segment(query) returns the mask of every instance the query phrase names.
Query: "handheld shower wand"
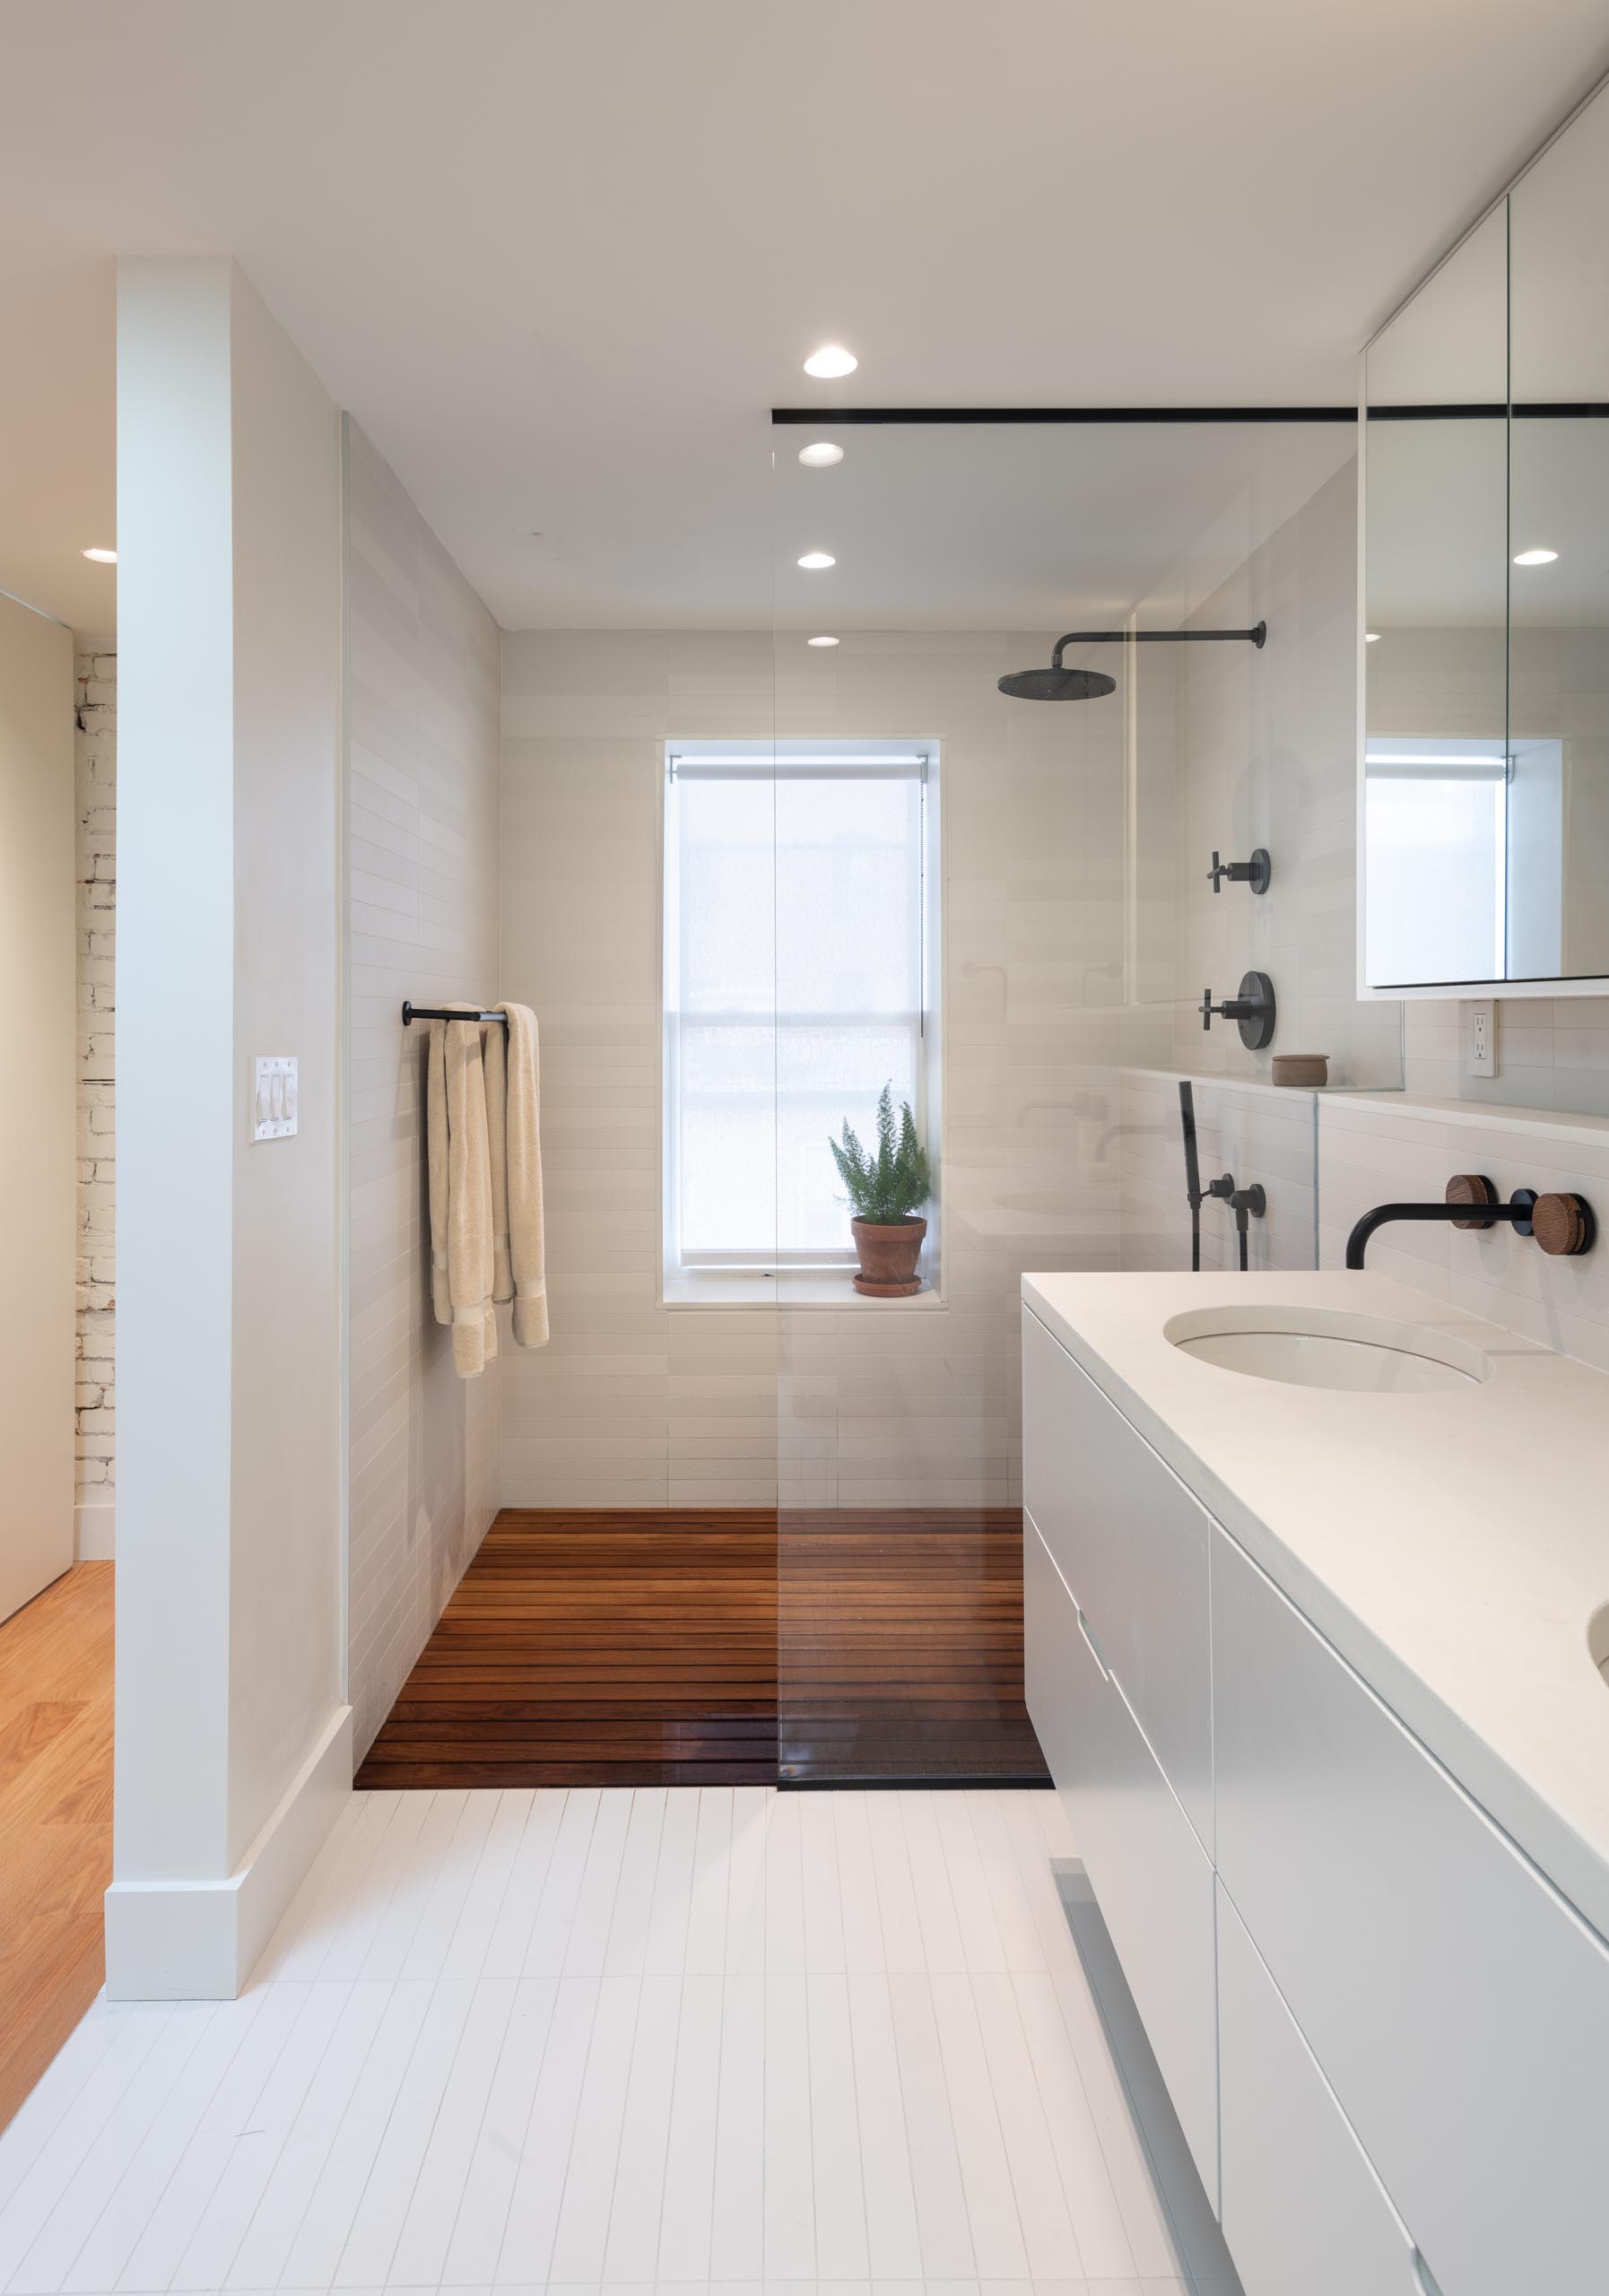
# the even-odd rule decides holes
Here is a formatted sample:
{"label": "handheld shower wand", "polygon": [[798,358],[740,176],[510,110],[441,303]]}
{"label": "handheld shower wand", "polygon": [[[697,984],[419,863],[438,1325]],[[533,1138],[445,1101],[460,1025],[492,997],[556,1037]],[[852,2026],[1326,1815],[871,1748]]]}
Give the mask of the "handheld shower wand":
{"label": "handheld shower wand", "polygon": [[1241,1273],[1248,1270],[1248,1218],[1265,1218],[1266,1212],[1266,1193],[1259,1183],[1246,1188],[1238,1188],[1232,1174],[1226,1172],[1203,1188],[1200,1178],[1193,1089],[1190,1080],[1180,1080],[1178,1089],[1187,1180],[1187,1196],[1191,1215],[1191,1272],[1201,1272],[1201,1206],[1208,1198],[1226,1204],[1234,1214],[1237,1228],[1239,1265]]}
{"label": "handheld shower wand", "polygon": [[1203,1195],[1200,1181],[1193,1091],[1190,1080],[1181,1080],[1178,1087],[1187,1180],[1187,1192],[1191,1218],[1192,1272],[1200,1271],[1201,1226],[1200,1215]]}

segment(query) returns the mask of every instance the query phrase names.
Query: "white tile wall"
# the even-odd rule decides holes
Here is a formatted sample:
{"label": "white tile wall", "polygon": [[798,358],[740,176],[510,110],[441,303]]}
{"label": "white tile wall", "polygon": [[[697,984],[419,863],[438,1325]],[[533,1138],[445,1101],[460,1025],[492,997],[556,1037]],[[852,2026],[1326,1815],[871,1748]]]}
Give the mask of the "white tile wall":
{"label": "white tile wall", "polygon": [[1499,999],[1496,1039],[1499,1074],[1488,1080],[1464,1074],[1461,1050],[1461,1004],[1456,1000],[1408,1001],[1405,1005],[1405,1089],[1415,1094],[1465,1100],[1475,1105],[1508,1106],[1609,1115],[1609,997]]}
{"label": "white tile wall", "polygon": [[[1441,1199],[1448,1178],[1458,1171],[1484,1173],[1505,1197],[1518,1187],[1581,1194],[1609,1223],[1609,1119],[1527,1113],[1407,1097],[1319,1100],[1319,1265],[1342,1267],[1347,1234],[1361,1213],[1383,1201]],[[1609,1370],[1609,1246],[1578,1258],[1552,1258],[1504,1226],[1479,1234],[1436,1225],[1399,1225],[1379,1231],[1368,1248],[1368,1266]]]}
{"label": "white tile wall", "polygon": [[[1250,1055],[1222,1022],[1205,1033],[1194,1007],[1208,982],[1221,995],[1251,965],[1272,973],[1281,1005],[1275,1049],[1328,1052],[1332,1086],[1406,1087],[1406,1097],[1317,1095],[1321,1265],[1338,1265],[1357,1213],[1390,1196],[1439,1196],[1452,1170],[1486,1169],[1500,1185],[1567,1186],[1609,1201],[1591,1116],[1609,1117],[1609,999],[1502,1000],[1498,1012],[1499,1076],[1479,1081],[1463,1075],[1457,1000],[1359,1004],[1354,994],[1355,473],[1349,465],[1205,599],[1185,562],[1159,584],[1155,618],[1229,627],[1266,617],[1270,639],[1261,656],[1220,646],[1144,653],[1136,703],[1137,996],[1124,1032],[1122,1222],[1125,1266],[1187,1265],[1177,1071],[1195,1073],[1204,1175],[1228,1163],[1239,1178],[1283,1173],[1260,1244],[1268,1265],[1312,1265],[1314,1204],[1299,1138],[1315,1097],[1249,1092],[1237,1107],[1213,1081],[1266,1073],[1270,1055]],[[1387,1231],[1370,1246],[1370,1261],[1596,1361],[1603,1359],[1601,1252],[1579,1262],[1552,1262],[1505,1231],[1476,1238],[1426,1227]],[[1467,633],[1422,633],[1402,667],[1371,661],[1371,705],[1394,732],[1445,723],[1449,690],[1474,732],[1501,726],[1501,680],[1493,700],[1486,647],[1471,674]],[[1235,886],[1213,896],[1204,874],[1213,848],[1239,860],[1260,841],[1273,853],[1274,884],[1261,900]],[[1582,1126],[1507,1128],[1509,1110],[1582,1111]],[[1233,1231],[1226,1214],[1204,1209],[1204,1263],[1214,1265]],[[1527,723],[1549,730],[1532,692]]]}
{"label": "white tile wall", "polygon": [[[1518,1187],[1583,1195],[1609,1227],[1609,1119],[1578,1113],[1490,1108],[1413,1094],[1348,1095],[1278,1090],[1197,1076],[1194,1083],[1203,1179],[1231,1168],[1238,1180],[1260,1179],[1270,1193],[1267,1223],[1251,1227],[1253,1266],[1342,1268],[1349,1231],[1362,1213],[1384,1201],[1439,1201],[1453,1173],[1480,1171],[1506,1196]],[[1552,1259],[1504,1226],[1483,1234],[1405,1223],[1380,1230],[1369,1245],[1368,1266],[1609,1370],[1609,1246],[1578,1258]],[[1189,1233],[1175,1074],[1126,1069],[1122,1074],[1122,1264],[1125,1268],[1187,1268]],[[1235,1243],[1231,1216],[1211,1204],[1203,1208],[1203,1267],[1232,1266]]]}
{"label": "white tile wall", "polygon": [[[504,639],[503,973],[506,993],[535,1005],[542,1025],[552,1345],[506,1366],[504,1499],[526,1505],[829,1504],[1009,1503],[1019,1492],[1018,1283],[1022,1269],[1116,1265],[1116,1103],[1124,820],[1120,713],[1038,712],[1002,702],[996,678],[1047,651],[1046,634],[850,634],[830,654],[761,633],[522,632]],[[944,1312],[665,1309],[659,1305],[659,780],[666,737],[766,737],[938,738],[944,810]]]}
{"label": "white tile wall", "polygon": [[[1267,1077],[1271,1053],[1248,1051],[1232,1025],[1217,1021],[1205,1032],[1196,1010],[1205,986],[1220,999],[1252,968],[1273,977],[1280,1012],[1274,1050],[1328,1054],[1332,1085],[1395,1087],[1401,1083],[1400,1008],[1394,1003],[1360,1004],[1355,996],[1356,465],[1350,461],[1205,598],[1194,595],[1187,565],[1173,570],[1140,609],[1143,626],[1246,627],[1263,618],[1269,627],[1265,648],[1230,644],[1141,649],[1137,698],[1138,993],[1171,1006],[1171,1064],[1190,1073]],[[1260,844],[1273,856],[1272,887],[1263,897],[1226,883],[1215,895],[1206,876],[1213,851],[1242,861]]]}
{"label": "white tile wall", "polygon": [[[75,805],[76,809],[78,1077],[78,1208],[76,1449],[81,1553],[109,1553],[110,1515],[115,1500],[115,1415],[113,1370],[115,1309],[115,1051],[114,973],[116,906],[117,656],[100,650],[76,657]],[[99,1509],[87,1542],[85,1509]]]}
{"label": "white tile wall", "polygon": [[496,1510],[499,1363],[474,1383],[454,1376],[449,1339],[430,1315],[421,1091],[424,1031],[403,1031],[399,1005],[498,996],[498,630],[381,458],[349,422],[347,530],[349,810],[351,1298],[350,1665],[357,1753],[365,1752]]}

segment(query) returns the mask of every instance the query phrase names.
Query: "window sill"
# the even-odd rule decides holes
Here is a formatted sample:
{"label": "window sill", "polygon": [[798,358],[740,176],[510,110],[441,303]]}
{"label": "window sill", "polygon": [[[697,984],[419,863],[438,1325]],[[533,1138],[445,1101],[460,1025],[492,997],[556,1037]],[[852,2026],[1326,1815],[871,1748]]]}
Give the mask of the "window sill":
{"label": "window sill", "polygon": [[946,1311],[947,1302],[926,1283],[918,1293],[898,1299],[872,1299],[855,1291],[848,1270],[816,1273],[789,1273],[770,1276],[723,1274],[710,1276],[665,1278],[662,1302],[669,1310],[728,1309],[735,1307],[813,1309],[850,1313],[901,1314]]}

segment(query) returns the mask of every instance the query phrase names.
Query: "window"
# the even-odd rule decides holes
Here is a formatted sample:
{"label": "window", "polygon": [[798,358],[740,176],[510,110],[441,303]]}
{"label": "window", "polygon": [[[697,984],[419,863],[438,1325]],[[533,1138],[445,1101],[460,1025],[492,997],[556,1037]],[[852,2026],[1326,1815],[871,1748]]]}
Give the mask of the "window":
{"label": "window", "polygon": [[754,1291],[779,1271],[839,1267],[854,1260],[848,1211],[828,1144],[847,1120],[866,1138],[883,1084],[911,1104],[926,1137],[932,935],[926,912],[930,782],[938,757],[933,743],[683,743],[667,744],[665,924],[665,1267],[672,1287],[747,1275]]}
{"label": "window", "polygon": [[1382,986],[1552,976],[1560,970],[1559,886],[1561,868],[1561,746],[1557,741],[1370,737],[1365,754],[1366,935],[1371,982]]}

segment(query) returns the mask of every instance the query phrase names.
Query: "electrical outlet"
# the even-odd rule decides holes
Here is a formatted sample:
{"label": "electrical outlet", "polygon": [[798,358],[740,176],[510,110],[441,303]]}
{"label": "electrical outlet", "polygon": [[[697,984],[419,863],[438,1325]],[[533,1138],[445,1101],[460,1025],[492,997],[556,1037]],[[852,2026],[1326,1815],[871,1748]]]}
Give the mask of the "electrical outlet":
{"label": "electrical outlet", "polygon": [[1492,1078],[1497,1075],[1495,1004],[1492,1001],[1466,1001],[1464,1004],[1464,1074],[1470,1078]]}

